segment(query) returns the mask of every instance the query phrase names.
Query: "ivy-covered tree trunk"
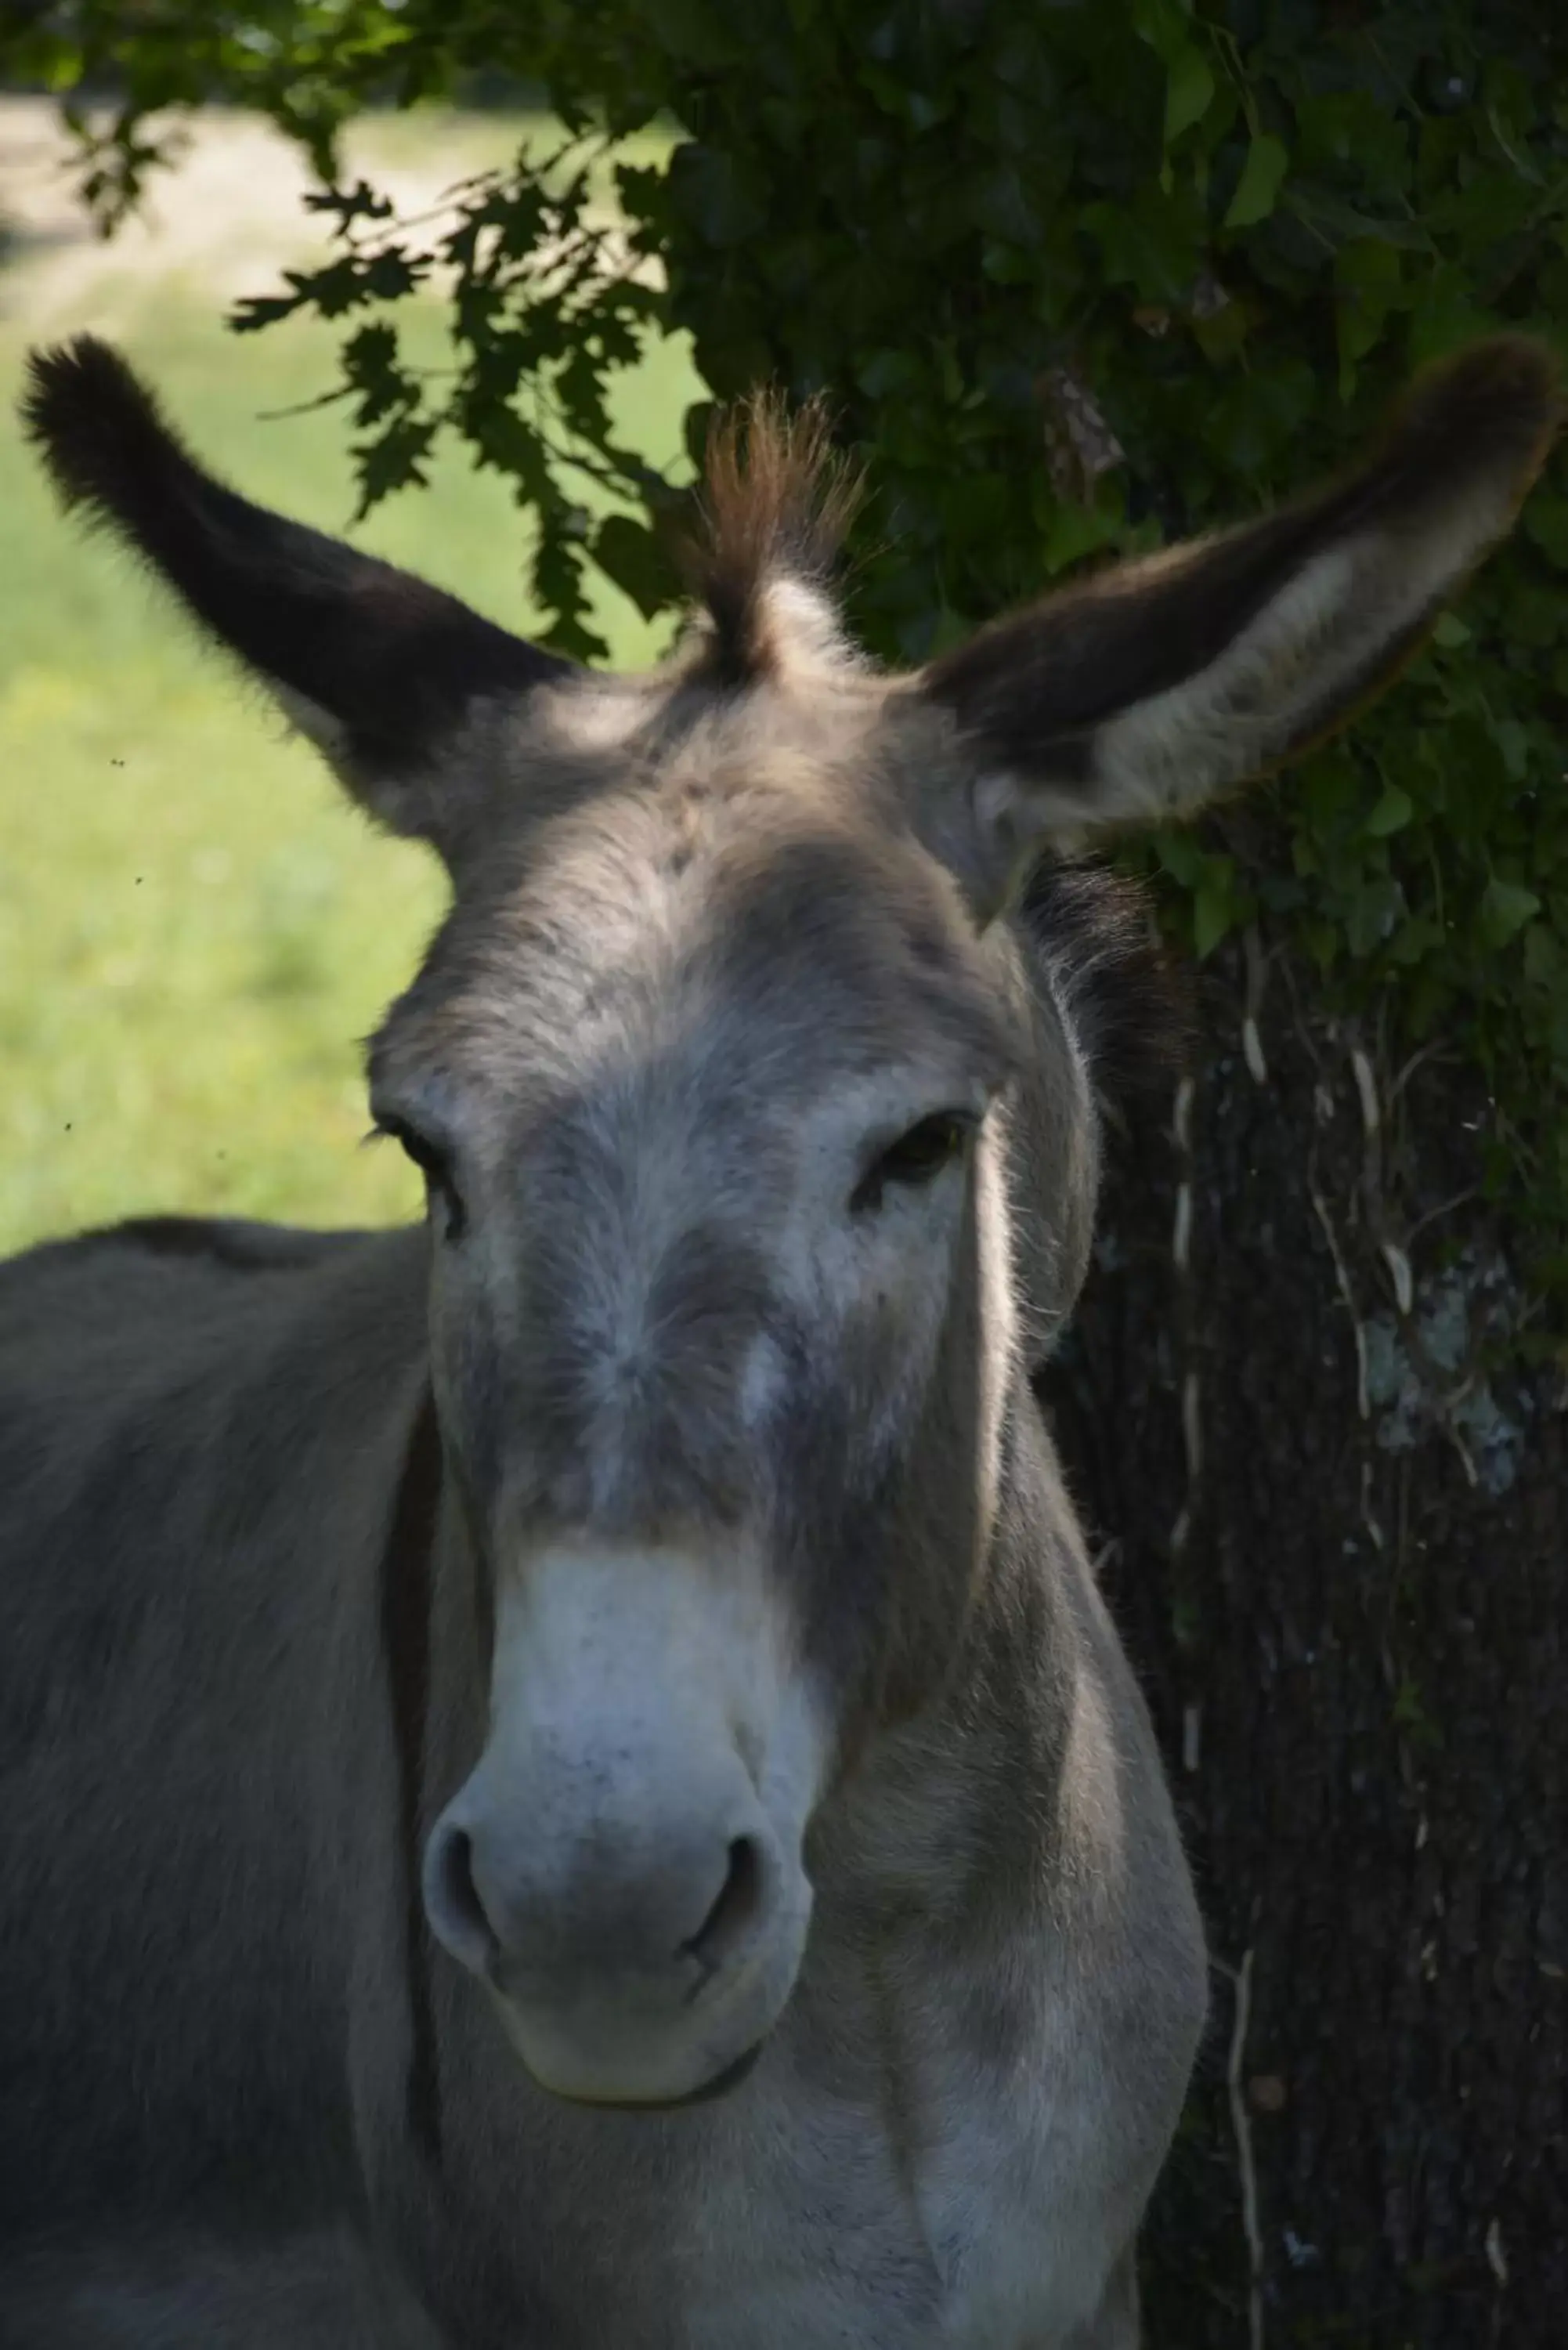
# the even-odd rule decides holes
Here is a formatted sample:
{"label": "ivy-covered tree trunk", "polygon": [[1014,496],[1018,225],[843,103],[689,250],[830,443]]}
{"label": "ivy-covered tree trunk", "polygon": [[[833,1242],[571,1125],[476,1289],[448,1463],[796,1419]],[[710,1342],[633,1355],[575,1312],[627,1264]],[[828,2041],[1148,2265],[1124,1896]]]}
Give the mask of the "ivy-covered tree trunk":
{"label": "ivy-covered tree trunk", "polygon": [[1520,1303],[1485,1213],[1461,1203],[1490,1107],[1472,1081],[1424,1063],[1399,1081],[1369,1041],[1316,1014],[1301,974],[1238,951],[1209,990],[1202,1044],[1174,1118],[1143,1117],[1115,1147],[1101,1247],[1074,1332],[1045,1385],[1086,1513],[1106,1550],[1103,1577],[1155,1709],[1199,1880],[1214,1960],[1211,2030],[1189,2110],[1146,2240],[1146,2299],[1151,2350],[1345,2341],[1360,2350],[1544,2350],[1563,2341],[1568,2283],[1568,1425],[1562,1370],[1511,1371]]}

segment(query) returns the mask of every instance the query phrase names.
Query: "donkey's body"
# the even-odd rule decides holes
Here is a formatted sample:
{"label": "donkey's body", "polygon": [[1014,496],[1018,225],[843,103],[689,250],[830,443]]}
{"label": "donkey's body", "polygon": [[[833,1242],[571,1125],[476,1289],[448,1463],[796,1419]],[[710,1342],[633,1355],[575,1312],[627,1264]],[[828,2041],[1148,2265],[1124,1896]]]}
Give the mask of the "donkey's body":
{"label": "donkey's body", "polygon": [[[430,1611],[431,1769],[444,1790],[475,1661],[472,1566],[452,1501],[414,1490],[426,1387],[423,1234],[308,1239],[287,1253],[200,1229],[98,1236],[34,1253],[0,1274],[0,1436],[9,1520],[0,1566],[0,1684],[8,1900],[1,1932],[0,2344],[207,2343],[218,2306],[242,2343],[316,2344],[290,2297],[298,2263],[322,2345],[355,2342],[346,2314],[367,2301],[349,2246],[384,2271],[389,2304],[410,2280],[450,2343],[565,2350],[797,2350],[1131,2342],[1132,2305],[1120,2262],[1176,2116],[1204,1999],[1199,1930],[1144,1712],[1098,1601],[1039,1420],[1019,1399],[1010,1531],[944,1703],[880,1749],[821,1825],[813,1941],[792,2004],[755,2072],[724,2099],[671,2117],[574,2113],[526,2083],[490,2010],[410,1952],[417,1860],[399,1794],[421,1708],[388,1641]],[[398,2342],[379,2307],[365,2344]]]}
{"label": "donkey's body", "polygon": [[810,450],[763,415],[748,473],[719,452],[706,629],[651,680],[589,681],[409,578],[248,505],[200,472],[114,355],[89,342],[38,362],[28,419],[66,494],[114,525],[273,688],[367,806],[438,846],[454,879],[453,910],[370,1049],[372,1112],[427,1173],[428,1227],[379,1238],[155,1223],[40,1250],[0,1276],[0,2350],[1131,2350],[1135,2228],[1174,2124],[1204,2010],[1201,1938],[1146,1713],[1101,1606],[1028,1379],[1083,1278],[1096,1187],[1094,983],[1119,933],[1090,884],[1059,878],[1028,928],[1013,910],[1041,851],[1097,825],[1185,806],[1303,742],[1378,680],[1512,514],[1554,421],[1551,376],[1530,346],[1486,346],[1428,389],[1378,463],[1312,504],[1021,615],[909,681],[878,676],[846,653],[815,577]]}

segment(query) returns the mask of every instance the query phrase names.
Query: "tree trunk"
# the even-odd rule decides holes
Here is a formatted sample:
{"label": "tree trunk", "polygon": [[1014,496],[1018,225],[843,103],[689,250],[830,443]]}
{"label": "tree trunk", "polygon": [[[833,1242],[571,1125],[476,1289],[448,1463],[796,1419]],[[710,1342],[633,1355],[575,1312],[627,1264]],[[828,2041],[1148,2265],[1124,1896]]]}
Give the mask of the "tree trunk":
{"label": "tree trunk", "polygon": [[[1484,1206],[1450,1204],[1473,1180],[1488,1105],[1471,1079],[1424,1063],[1401,1084],[1377,1054],[1310,1009],[1311,983],[1281,963],[1237,951],[1212,983],[1186,1104],[1136,1118],[1113,1147],[1098,1257],[1072,1333],[1044,1384],[1088,1523],[1106,1547],[1103,1578],[1153,1705],[1198,1876],[1214,1959],[1211,2027],[1187,2116],[1145,2240],[1145,2302],[1150,2350],[1343,2342],[1359,2350],[1548,2350],[1568,2325],[1568,1430],[1561,1365],[1519,1369],[1520,1295]],[[1259,1018],[1251,1053],[1243,1048],[1249,970]],[[1408,1311],[1402,1310],[1401,1244],[1413,1269]]]}

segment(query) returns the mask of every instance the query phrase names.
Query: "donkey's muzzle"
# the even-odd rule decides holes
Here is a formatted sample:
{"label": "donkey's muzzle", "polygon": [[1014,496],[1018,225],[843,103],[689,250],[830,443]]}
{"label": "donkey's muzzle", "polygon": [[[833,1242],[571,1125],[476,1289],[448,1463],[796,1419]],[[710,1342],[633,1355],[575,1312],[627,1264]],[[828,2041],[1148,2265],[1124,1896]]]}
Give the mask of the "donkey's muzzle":
{"label": "donkey's muzzle", "polygon": [[722,1576],[684,1553],[545,1553],[499,1605],[489,1739],[476,1768],[437,1820],[427,1847],[422,1882],[427,1916],[439,1940],[492,1991],[509,2035],[535,2078],[556,2094],[591,2103],[671,2105],[715,2085],[767,2036],[789,1996],[803,1954],[812,1901],[801,1846],[818,1774],[815,1742],[774,1672],[765,1615],[741,1607]]}
{"label": "donkey's muzzle", "polygon": [[479,1773],[438,1822],[427,1851],[424,1881],[426,1909],[439,1939],[493,1991],[512,2040],[539,2083],[563,2095],[594,2102],[671,2104],[707,2089],[748,2054],[771,2028],[798,1965],[805,1904],[788,1900],[785,1866],[759,1809],[733,1799],[718,1815],[653,1839],[641,1820],[617,1837],[601,1812],[592,1834],[565,1851],[557,1835],[531,1836],[526,1811],[492,1808]]}

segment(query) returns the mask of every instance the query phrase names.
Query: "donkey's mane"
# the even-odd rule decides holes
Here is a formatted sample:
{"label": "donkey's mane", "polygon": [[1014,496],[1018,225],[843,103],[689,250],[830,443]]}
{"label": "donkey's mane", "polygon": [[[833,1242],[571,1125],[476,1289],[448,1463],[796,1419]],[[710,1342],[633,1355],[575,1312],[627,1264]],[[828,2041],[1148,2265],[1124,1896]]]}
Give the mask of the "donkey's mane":
{"label": "donkey's mane", "polygon": [[1168,953],[1158,930],[1152,897],[1139,879],[1098,863],[1046,859],[1036,868],[1023,892],[1017,917],[1032,950],[1049,968],[1060,997],[1073,1016],[1102,1107],[1122,1110],[1168,1092],[1194,1044],[1199,1025],[1195,993],[1187,972]]}
{"label": "donkey's mane", "polygon": [[692,583],[712,627],[706,665],[725,682],[742,682],[771,668],[776,643],[767,620],[768,589],[784,582],[823,589],[862,493],[861,476],[832,444],[830,413],[820,397],[792,411],[780,393],[765,390],[720,413],[708,437],[701,498],[702,529],[691,556]]}

